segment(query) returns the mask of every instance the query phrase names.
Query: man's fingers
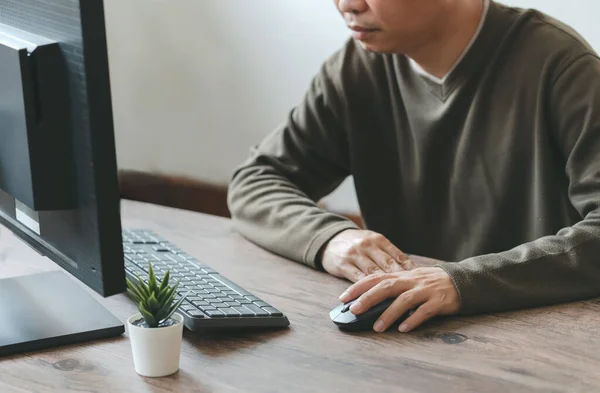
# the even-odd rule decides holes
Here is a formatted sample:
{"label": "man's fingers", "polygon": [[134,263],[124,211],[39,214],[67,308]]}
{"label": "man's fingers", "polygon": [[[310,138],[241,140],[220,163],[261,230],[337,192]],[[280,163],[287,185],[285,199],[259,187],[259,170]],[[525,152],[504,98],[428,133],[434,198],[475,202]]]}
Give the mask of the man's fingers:
{"label": "man's fingers", "polygon": [[[355,299],[376,285],[381,281],[385,279],[385,275],[371,275],[357,282],[349,287],[340,297],[339,300],[345,303]],[[352,266],[357,270],[357,267]]]}
{"label": "man's fingers", "polygon": [[387,273],[391,273],[400,271],[404,270],[396,261],[393,257],[386,253],[381,247],[381,245],[377,245],[366,250],[365,251],[368,256],[374,261],[381,270]]}
{"label": "man's fingers", "polygon": [[343,276],[352,282],[356,283],[366,277],[366,274],[361,271],[358,267],[351,263],[345,263],[344,265],[340,267],[341,272]]}
{"label": "man's fingers", "polygon": [[365,275],[369,275],[383,273],[382,269],[372,260],[366,256],[362,255],[359,255],[354,258],[354,263]]}
{"label": "man's fingers", "polygon": [[377,304],[389,298],[395,298],[401,293],[410,289],[409,284],[407,281],[397,278],[384,279],[360,296],[356,302],[349,309],[355,314],[361,314]]}
{"label": "man's fingers", "polygon": [[415,268],[415,265],[404,252],[400,251],[397,247],[392,244],[388,239],[384,237],[381,244],[381,248],[399,264],[403,268],[400,270],[411,270]]}
{"label": "man's fingers", "polygon": [[403,293],[399,296],[396,299],[378,319],[374,324],[373,329],[378,332],[382,332],[388,329],[392,325],[401,317],[424,302],[427,299],[422,296],[422,293],[414,290],[410,290]]}
{"label": "man's fingers", "polygon": [[405,270],[411,270],[416,268],[417,267],[413,261],[407,255],[406,259],[403,260],[398,263],[402,266],[402,268]]}
{"label": "man's fingers", "polygon": [[433,317],[439,313],[439,307],[433,302],[429,301],[421,305],[411,316],[401,323],[398,330],[401,332],[408,332],[414,329]]}

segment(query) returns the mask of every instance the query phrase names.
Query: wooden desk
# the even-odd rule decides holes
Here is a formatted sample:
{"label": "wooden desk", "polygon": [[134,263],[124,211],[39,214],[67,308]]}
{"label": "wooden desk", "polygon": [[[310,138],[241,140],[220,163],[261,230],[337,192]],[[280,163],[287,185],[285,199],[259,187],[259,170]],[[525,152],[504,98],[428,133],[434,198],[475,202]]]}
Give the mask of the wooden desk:
{"label": "wooden desk", "polygon": [[[0,392],[42,392],[46,393],[93,392],[473,392],[597,391],[600,387],[600,301],[590,301],[533,310],[484,316],[438,320],[409,334],[368,332],[353,334],[341,333],[329,319],[328,313],[348,283],[272,255],[247,242],[234,232],[228,220],[211,216],[124,201],[122,209],[124,227],[149,227],[285,312],[292,322],[289,329],[264,333],[240,333],[233,335],[199,335],[185,331],[180,370],[175,376],[159,379],[149,379],[138,376],[134,371],[129,343],[126,335],[118,338],[0,359]],[[0,228],[0,276],[4,277],[57,269],[56,265],[32,251],[5,229]],[[134,306],[124,294],[101,300],[122,322],[136,310]]]}

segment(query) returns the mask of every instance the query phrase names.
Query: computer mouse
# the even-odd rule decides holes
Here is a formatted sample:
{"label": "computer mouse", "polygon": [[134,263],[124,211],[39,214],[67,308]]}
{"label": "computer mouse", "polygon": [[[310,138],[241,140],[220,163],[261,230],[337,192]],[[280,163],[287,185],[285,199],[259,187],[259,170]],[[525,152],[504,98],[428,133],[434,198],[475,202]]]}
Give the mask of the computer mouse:
{"label": "computer mouse", "polygon": [[[349,307],[357,301],[356,300],[343,304],[341,304],[334,308],[330,313],[330,318],[341,330],[350,331],[372,330],[373,326],[380,316],[395,300],[395,298],[389,298],[379,303],[364,313],[359,315],[355,315],[350,311]],[[398,324],[412,314],[412,311],[402,316],[396,321],[394,325]]]}

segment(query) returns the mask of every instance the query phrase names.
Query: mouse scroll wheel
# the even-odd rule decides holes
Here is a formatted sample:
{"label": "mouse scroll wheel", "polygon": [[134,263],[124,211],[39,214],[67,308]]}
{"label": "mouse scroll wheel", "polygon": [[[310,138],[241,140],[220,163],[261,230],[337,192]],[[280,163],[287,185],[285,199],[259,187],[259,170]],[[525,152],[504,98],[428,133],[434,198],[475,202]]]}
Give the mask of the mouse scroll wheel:
{"label": "mouse scroll wheel", "polygon": [[344,313],[348,311],[349,311],[350,307],[356,302],[354,301],[353,301],[349,302],[349,303],[345,305],[341,312]]}

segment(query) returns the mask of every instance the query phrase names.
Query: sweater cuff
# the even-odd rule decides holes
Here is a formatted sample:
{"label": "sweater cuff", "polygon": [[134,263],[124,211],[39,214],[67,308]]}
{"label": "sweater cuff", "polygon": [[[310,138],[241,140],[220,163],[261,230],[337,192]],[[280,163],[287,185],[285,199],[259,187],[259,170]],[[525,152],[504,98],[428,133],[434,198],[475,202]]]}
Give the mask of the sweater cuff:
{"label": "sweater cuff", "polygon": [[459,314],[465,315],[477,313],[483,311],[483,308],[479,305],[477,300],[479,297],[480,290],[477,286],[473,272],[456,262],[450,262],[448,263],[438,264],[434,267],[439,267],[448,273],[456,288],[460,298],[460,309]]}
{"label": "sweater cuff", "polygon": [[345,230],[352,229],[361,229],[351,221],[343,221],[330,226],[319,232],[312,238],[306,251],[302,262],[316,269],[323,269],[316,262],[317,255],[323,246],[336,235]]}

